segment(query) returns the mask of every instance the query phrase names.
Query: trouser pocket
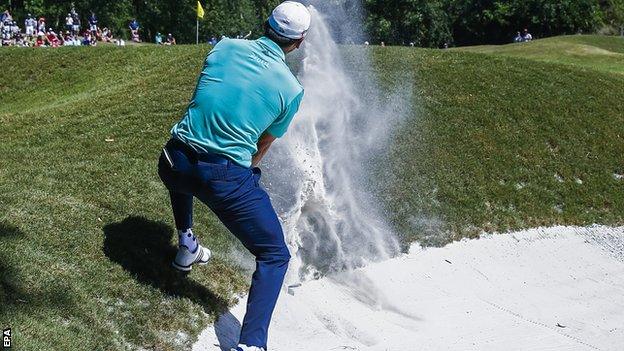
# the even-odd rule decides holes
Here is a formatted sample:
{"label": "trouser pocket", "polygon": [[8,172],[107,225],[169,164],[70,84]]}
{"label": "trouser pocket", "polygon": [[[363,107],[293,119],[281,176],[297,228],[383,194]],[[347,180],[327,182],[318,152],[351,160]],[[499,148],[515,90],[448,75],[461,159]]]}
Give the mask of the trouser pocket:
{"label": "trouser pocket", "polygon": [[191,190],[194,183],[186,173],[181,171],[186,170],[185,163],[175,162],[175,156],[170,152],[165,153],[164,149],[160,156],[158,164],[158,173],[160,178],[167,189],[173,192],[187,193]]}
{"label": "trouser pocket", "polygon": [[162,149],[162,152],[161,157],[165,158],[164,159],[171,169],[175,169],[173,159],[170,154],[166,147]]}
{"label": "trouser pocket", "polygon": [[163,151],[161,154],[159,158],[158,167],[158,174],[163,183],[169,188],[169,186],[171,182],[172,172],[172,168],[168,162],[167,161]]}

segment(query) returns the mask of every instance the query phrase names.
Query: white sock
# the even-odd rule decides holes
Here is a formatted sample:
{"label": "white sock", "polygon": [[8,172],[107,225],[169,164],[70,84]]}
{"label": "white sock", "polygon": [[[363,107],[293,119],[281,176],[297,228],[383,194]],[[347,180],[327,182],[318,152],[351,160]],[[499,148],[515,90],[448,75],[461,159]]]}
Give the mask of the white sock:
{"label": "white sock", "polygon": [[193,233],[191,228],[184,230],[178,230],[179,246],[181,247],[183,246],[187,248],[192,252],[196,252],[198,245],[198,241],[194,234]]}

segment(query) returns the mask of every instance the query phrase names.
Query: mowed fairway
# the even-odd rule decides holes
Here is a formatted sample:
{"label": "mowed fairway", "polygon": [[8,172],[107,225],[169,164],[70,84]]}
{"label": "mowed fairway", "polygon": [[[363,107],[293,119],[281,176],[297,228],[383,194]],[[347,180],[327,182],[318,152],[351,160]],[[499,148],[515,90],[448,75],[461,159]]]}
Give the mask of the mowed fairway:
{"label": "mowed fairway", "polygon": [[526,43],[511,44],[502,46],[479,46],[460,48],[454,50],[502,55],[554,63],[563,63],[573,65],[580,69],[584,68],[609,72],[618,72],[624,74],[624,37],[590,36],[574,35],[576,36],[568,36],[549,38]]}
{"label": "mowed fairway", "polygon": [[[208,46],[138,47],[63,48],[58,50],[0,49],[0,62],[6,73],[0,83],[0,321],[14,330],[14,344],[21,350],[188,349],[201,329],[234,301],[234,293],[245,292],[246,279],[229,257],[234,240],[204,207],[196,207],[196,229],[204,243],[217,253],[212,264],[183,278],[168,268],[176,247],[167,194],[156,173],[156,161],[172,124],[180,117],[190,97]],[[611,52],[598,66],[592,55],[585,61],[564,50],[547,48],[571,44],[568,38],[555,38],[515,48],[512,56],[505,47],[488,48],[488,53],[392,48],[371,48],[375,71],[384,87],[403,77],[414,94],[405,96],[413,110],[396,129],[388,149],[379,151],[385,161],[375,174],[381,187],[378,195],[405,244],[417,239],[429,244],[442,244],[463,236],[473,236],[484,230],[502,230],[554,224],[623,224],[624,207],[624,139],[624,75],[620,69],[624,42],[621,38],[579,37],[584,45]]]}

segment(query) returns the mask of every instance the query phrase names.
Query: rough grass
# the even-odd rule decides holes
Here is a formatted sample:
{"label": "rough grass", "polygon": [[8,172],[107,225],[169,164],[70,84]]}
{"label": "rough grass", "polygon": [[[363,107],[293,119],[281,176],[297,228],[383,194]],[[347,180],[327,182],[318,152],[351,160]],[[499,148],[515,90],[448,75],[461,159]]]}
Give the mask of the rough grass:
{"label": "rough grass", "polygon": [[156,175],[156,163],[160,148],[167,138],[169,128],[179,117],[189,99],[206,47],[180,47],[172,51],[165,48],[65,48],[57,50],[1,50],[0,59],[6,72],[0,90],[0,128],[2,163],[0,170],[0,232],[2,243],[0,250],[0,322],[14,327],[14,343],[23,350],[113,350],[142,347],[163,350],[188,348],[197,333],[215,316],[232,301],[232,293],[244,292],[245,282],[226,257],[231,245],[231,238],[203,207],[197,211],[198,232],[205,243],[221,253],[207,269],[194,271],[186,278],[175,275],[170,268],[175,243],[167,194]]}
{"label": "rough grass", "polygon": [[576,36],[537,41],[528,45],[498,47],[505,53],[498,56],[496,48],[490,48],[487,55],[461,51],[413,50],[405,48],[379,48],[374,53],[376,64],[388,71],[417,72],[414,88],[417,92],[414,112],[397,131],[385,173],[386,180],[382,191],[389,214],[401,234],[409,241],[417,239],[429,244],[441,244],[466,236],[474,236],[483,230],[500,231],[546,225],[622,224],[624,210],[623,165],[621,156],[624,151],[624,75],[606,69],[591,57],[582,65],[569,59],[576,56],[566,51],[544,49],[543,55],[559,55],[550,62],[534,57],[544,47],[567,45],[570,41],[623,51],[624,39]]}
{"label": "rough grass", "polygon": [[[203,241],[218,253],[214,262],[204,269],[194,271],[187,277],[176,276],[169,267],[175,244],[167,195],[156,173],[156,160],[172,124],[179,118],[190,97],[207,46],[62,48],[57,50],[0,49],[0,64],[6,73],[0,80],[0,283],[0,323],[13,327],[14,343],[19,350],[113,350],[128,349],[187,350],[199,331],[232,301],[232,296],[245,290],[245,278],[227,256],[235,242],[204,206],[196,206],[197,230]],[[623,180],[613,175],[622,174],[624,75],[594,65],[592,56],[583,64],[567,62],[569,54],[562,52],[553,62],[518,54],[477,53],[388,47],[372,49],[376,73],[385,87],[397,79],[415,94],[406,94],[405,104],[414,107],[396,131],[380,168],[379,195],[404,242],[418,239],[430,244],[439,244],[483,230],[498,230],[552,224],[623,223]],[[616,52],[619,44],[603,38],[578,37],[599,48]]]}

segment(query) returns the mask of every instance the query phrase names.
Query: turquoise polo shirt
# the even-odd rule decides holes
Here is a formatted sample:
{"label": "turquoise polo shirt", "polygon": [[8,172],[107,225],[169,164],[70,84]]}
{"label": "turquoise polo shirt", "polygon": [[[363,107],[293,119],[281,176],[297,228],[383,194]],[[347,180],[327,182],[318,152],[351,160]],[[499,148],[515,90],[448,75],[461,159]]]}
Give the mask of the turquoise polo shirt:
{"label": "turquoise polo shirt", "polygon": [[265,131],[276,137],[283,136],[299,107],[303,96],[303,88],[286,64],[284,52],[276,43],[265,37],[256,40],[228,39],[221,40],[207,56],[193,96],[183,118],[171,130],[172,137],[184,142],[198,152],[221,154],[244,167],[250,167],[252,157],[257,151],[257,141]]}

